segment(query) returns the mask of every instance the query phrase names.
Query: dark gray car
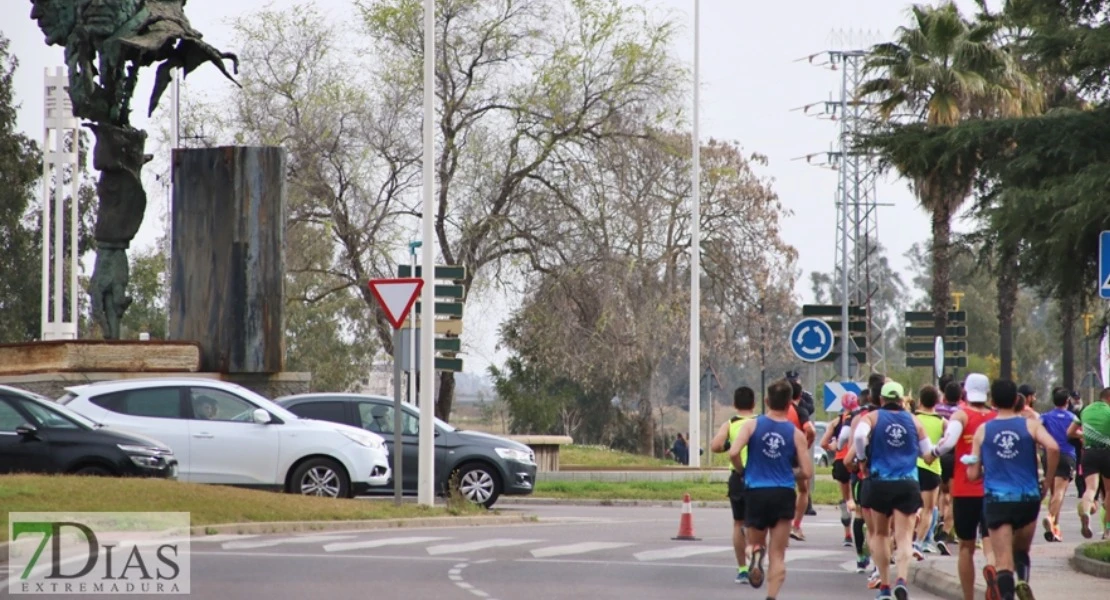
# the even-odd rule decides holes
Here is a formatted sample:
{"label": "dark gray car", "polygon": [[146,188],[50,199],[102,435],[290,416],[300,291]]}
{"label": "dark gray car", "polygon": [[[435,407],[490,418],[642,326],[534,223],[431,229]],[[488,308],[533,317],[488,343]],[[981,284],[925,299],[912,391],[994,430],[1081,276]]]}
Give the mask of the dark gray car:
{"label": "dark gray car", "polygon": [[[537,469],[534,453],[528,446],[508,439],[480,432],[459,430],[436,418],[435,425],[435,479],[438,495],[446,495],[446,484],[452,476],[457,476],[460,491],[472,502],[491,507],[501,495],[526,495],[532,493]],[[362,428],[385,437],[388,449],[393,452],[393,400],[382,396],[330,393],[290,395],[276,400],[278,404],[300,417],[342,423]],[[402,418],[403,471],[402,487],[405,494],[416,494],[418,482],[418,449],[419,415],[415,407],[404,403]],[[372,494],[391,494],[394,486],[390,485],[370,489]]]}

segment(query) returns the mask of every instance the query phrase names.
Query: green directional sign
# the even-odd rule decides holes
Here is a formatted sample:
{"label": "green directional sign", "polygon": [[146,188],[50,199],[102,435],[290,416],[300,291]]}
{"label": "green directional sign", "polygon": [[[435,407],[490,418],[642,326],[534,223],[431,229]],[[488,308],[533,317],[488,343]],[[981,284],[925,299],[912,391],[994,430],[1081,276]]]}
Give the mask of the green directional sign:
{"label": "green directional sign", "polygon": [[434,295],[436,298],[460,300],[460,301],[465,299],[465,286],[461,285],[444,285],[438,284],[434,286]]}
{"label": "green directional sign", "polygon": [[[803,305],[802,315],[805,317],[842,317],[842,305]],[[860,306],[849,305],[849,318],[856,317],[866,317],[866,310]]]}
{"label": "green directional sign", "polygon": [[[927,357],[906,357],[906,367],[934,367],[934,357],[931,356]],[[945,367],[967,368],[967,356],[952,357],[945,356]]]}
{"label": "green directional sign", "polygon": [[[434,302],[434,314],[438,316],[445,316],[459,318],[463,318],[463,309],[464,305],[462,303],[446,302]],[[418,317],[421,313],[423,303],[417,302],[413,310]]]}
{"label": "green directional sign", "polygon": [[[866,321],[849,321],[848,326],[849,332],[854,333],[865,333],[867,330],[867,325]],[[842,322],[838,320],[836,321],[827,321],[828,325],[832,329],[834,333],[839,334],[842,329]]]}
{"label": "green directional sign", "polygon": [[[457,281],[466,279],[466,267],[449,265],[436,265],[434,273],[435,279],[453,280]],[[417,266],[415,276],[412,275],[412,269],[411,265],[398,265],[398,276],[402,278],[414,277],[419,278],[423,276],[421,266]]]}
{"label": "green directional sign", "polygon": [[440,371],[446,371],[461,372],[463,369],[463,360],[458,358],[454,358],[436,357],[434,361],[435,365],[435,370]]}
{"label": "green directional sign", "polygon": [[[924,311],[910,311],[905,313],[905,320],[910,323],[915,323],[919,322],[932,323],[934,319],[933,313]],[[948,311],[947,316],[947,322],[953,324],[966,322],[966,311]]]}
{"label": "green directional sign", "polygon": [[[818,362],[832,362],[834,363],[838,361],[841,353],[833,351],[835,352],[830,352],[828,356],[823,360]],[[867,356],[866,352],[855,352],[850,355],[857,361],[860,363],[865,363]]]}
{"label": "green directional sign", "polygon": [[461,338],[435,338],[435,352],[453,353],[457,353],[461,352]]}
{"label": "green directional sign", "polygon": [[[934,327],[905,327],[905,337],[910,338],[930,338],[934,337]],[[951,326],[947,327],[945,333],[946,343],[948,338],[965,338],[967,335],[967,326]]]}

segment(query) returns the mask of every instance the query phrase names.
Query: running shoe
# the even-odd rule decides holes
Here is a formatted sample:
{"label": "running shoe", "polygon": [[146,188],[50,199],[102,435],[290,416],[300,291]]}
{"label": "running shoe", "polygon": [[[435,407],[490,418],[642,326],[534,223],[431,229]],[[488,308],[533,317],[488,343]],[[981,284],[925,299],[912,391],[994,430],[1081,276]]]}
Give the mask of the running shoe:
{"label": "running shoe", "polygon": [[853,546],[853,541],[851,537],[846,535],[843,541],[843,547],[849,547]]}
{"label": "running shoe", "polygon": [[925,557],[920,543],[914,543],[912,550],[912,555],[915,560],[920,561],[924,561]]}
{"label": "running shoe", "polygon": [[1015,585],[1015,597],[1019,600],[1035,600],[1032,590],[1028,582],[1022,580],[1018,580]]}
{"label": "running shoe", "polygon": [[908,600],[909,596],[907,582],[903,579],[899,577],[893,589],[894,597],[898,600]]}
{"label": "running shoe", "polygon": [[1090,526],[1090,512],[1084,508],[1083,503],[1081,501],[1077,507],[1077,511],[1081,524],[1081,533],[1084,538],[1089,539],[1093,537],[1093,532]]}
{"label": "running shoe", "polygon": [[800,527],[792,527],[790,533],[790,537],[795,540],[800,541],[806,541],[805,536]]}
{"label": "running shoe", "polygon": [[877,568],[872,574],[868,581],[868,589],[879,589],[881,586],[881,580]]}
{"label": "running shoe", "polygon": [[891,591],[888,587],[887,589],[880,589],[876,597],[876,600],[893,600],[894,596],[892,595]]}
{"label": "running shoe", "polygon": [[856,572],[860,574],[865,574],[870,564],[870,558],[866,556],[861,556],[856,562]]}
{"label": "running shoe", "polygon": [[747,585],[749,584],[749,576],[747,570],[738,570],[737,577],[736,575],[735,582],[736,584]]}
{"label": "running shoe", "polygon": [[750,585],[754,588],[761,588],[764,582],[764,577],[763,560],[765,553],[765,548],[761,546],[754,549],[750,558],[748,573],[748,578]]}
{"label": "running shoe", "polygon": [[951,556],[951,553],[946,542],[942,540],[936,542],[936,546],[938,550],[942,556]]}
{"label": "running shoe", "polygon": [[1044,531],[1044,541],[1051,542],[1055,541],[1054,537],[1054,526],[1053,521],[1050,515],[1045,515],[1042,520],[1042,527]]}
{"label": "running shoe", "polygon": [[998,586],[997,576],[997,572],[994,566],[988,565],[983,568],[983,573],[987,588],[985,596],[986,600],[1003,600]]}

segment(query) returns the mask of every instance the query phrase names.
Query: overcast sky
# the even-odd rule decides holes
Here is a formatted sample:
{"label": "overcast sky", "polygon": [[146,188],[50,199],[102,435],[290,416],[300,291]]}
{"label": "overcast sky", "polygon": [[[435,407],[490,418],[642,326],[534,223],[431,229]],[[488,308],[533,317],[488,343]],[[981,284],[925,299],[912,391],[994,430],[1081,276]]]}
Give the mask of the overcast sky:
{"label": "overcast sky", "polygon": [[[798,301],[810,301],[809,274],[814,271],[829,271],[834,267],[836,173],[794,159],[830,149],[837,133],[836,123],[804,116],[793,108],[839,96],[840,74],[798,60],[827,49],[845,49],[842,39],[849,37],[867,42],[888,40],[898,26],[908,23],[908,2],[897,0],[780,0],[769,2],[742,0],[702,0],[700,41],[702,89],[701,136],[740,141],[746,151],[765,154],[771,162],[762,171],[793,215],[785,219],[784,238],[799,251]],[[29,17],[30,3],[23,0],[6,0],[1,31],[12,40],[11,49],[21,63],[15,81],[20,129],[38,140],[42,137],[43,69],[64,65],[61,48],[45,46],[41,32]],[[879,185],[879,202],[894,204],[880,209],[879,240],[887,247],[895,268],[905,271],[909,266],[902,255],[912,244],[929,238],[929,220],[908,191],[905,181],[890,176]],[[468,302],[467,329],[464,333],[466,372],[484,373],[490,362],[501,364],[505,354],[495,350],[499,317],[516,304],[512,298],[486,297]],[[233,17],[272,5],[280,8],[298,3],[293,0],[190,0],[185,11],[191,22],[215,47],[234,52],[229,22]],[[676,41],[676,55],[693,64],[693,0],[627,0],[672,13],[686,26]],[[165,211],[165,193],[148,185],[149,209],[134,246],[150,246],[162,230]],[[203,67],[189,77],[183,93],[222,92],[228,85],[214,68]],[[143,112],[151,87],[153,70],[147,69],[139,82],[133,125],[153,131],[167,124],[149,122]],[[351,0],[313,0],[318,9],[337,19],[351,13]],[[970,16],[975,2],[963,0],[956,2]]]}

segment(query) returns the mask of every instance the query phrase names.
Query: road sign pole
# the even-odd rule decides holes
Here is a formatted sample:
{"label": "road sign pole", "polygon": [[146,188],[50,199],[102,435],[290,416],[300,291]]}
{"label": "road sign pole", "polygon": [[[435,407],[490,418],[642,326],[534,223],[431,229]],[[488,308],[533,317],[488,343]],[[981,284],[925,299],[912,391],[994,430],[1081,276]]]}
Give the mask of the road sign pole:
{"label": "road sign pole", "polygon": [[[417,330],[416,311],[411,311],[409,316],[410,320],[410,326],[408,334],[408,399],[408,403],[415,406],[416,402],[416,378],[419,371],[418,367],[416,350],[418,329]],[[410,248],[410,261],[413,267],[413,271],[415,274],[416,256],[416,248],[420,247],[421,242],[411,242],[409,246]]]}
{"label": "road sign pole", "polygon": [[689,377],[690,381],[688,449],[690,467],[700,467],[700,383],[701,372],[700,361],[700,255],[701,251],[700,216],[700,139],[699,135],[700,67],[699,31],[700,27],[700,0],[694,0],[694,65],[692,155],[691,242],[690,351]]}
{"label": "road sign pole", "polygon": [[[842,218],[841,227],[841,264],[842,272],[841,284],[842,290],[841,331],[841,380],[848,380],[854,379],[849,372],[850,358],[849,323],[849,304],[850,300],[849,279],[849,268],[855,268],[855,264],[850,266],[848,251],[848,221],[849,207],[847,186],[848,180],[847,156],[842,153],[840,158],[841,192],[840,200],[842,207],[841,214]],[[842,74],[841,105],[841,114],[844,124],[849,123],[847,97],[848,81],[847,77],[848,71],[847,65],[843,65]],[[842,137],[848,136],[848,130],[844,126],[841,133]],[[849,140],[842,138],[841,143],[842,147],[846,148]]]}
{"label": "road sign pole", "polygon": [[435,0],[424,0],[424,23],[423,90],[424,104],[423,133],[423,159],[422,254],[424,287],[423,287],[421,319],[425,326],[421,334],[422,342],[421,357],[424,368],[420,373],[422,393],[420,407],[420,421],[418,447],[419,478],[418,483],[418,501],[420,505],[432,506],[434,502],[434,413],[433,408],[435,392],[434,379],[434,286],[435,268],[433,216],[434,206],[434,148],[435,56]]}
{"label": "road sign pole", "polygon": [[400,330],[395,328],[393,332],[394,364],[393,372],[394,394],[394,426],[393,455],[394,499],[396,505],[402,504],[403,456],[403,446],[401,440],[401,413],[402,409],[401,370],[400,345],[402,336]]}

